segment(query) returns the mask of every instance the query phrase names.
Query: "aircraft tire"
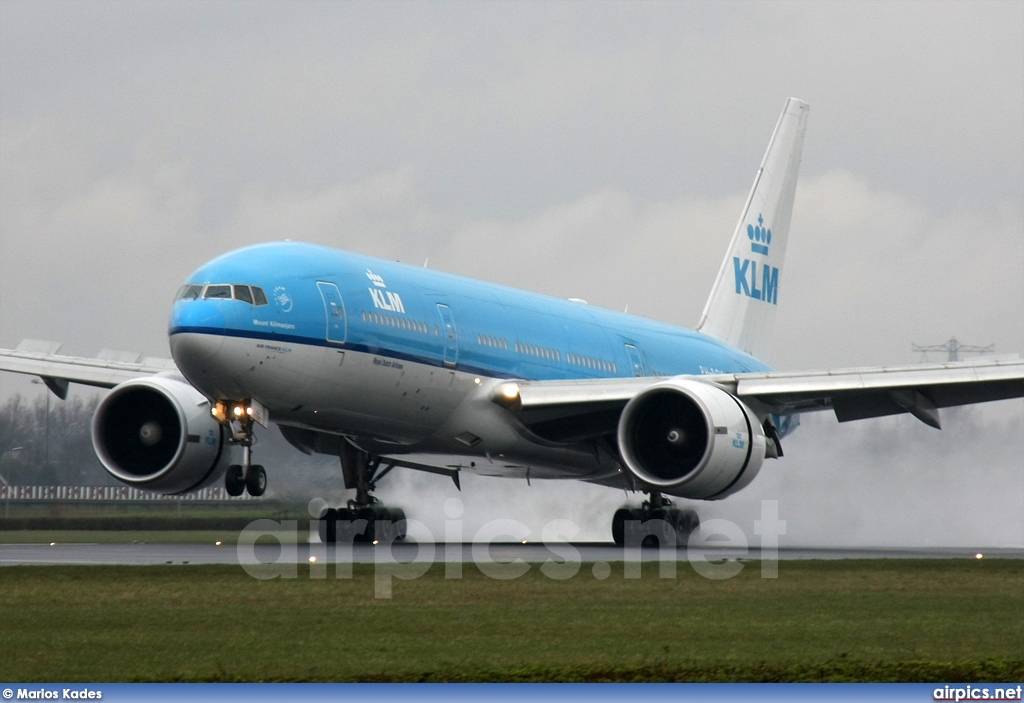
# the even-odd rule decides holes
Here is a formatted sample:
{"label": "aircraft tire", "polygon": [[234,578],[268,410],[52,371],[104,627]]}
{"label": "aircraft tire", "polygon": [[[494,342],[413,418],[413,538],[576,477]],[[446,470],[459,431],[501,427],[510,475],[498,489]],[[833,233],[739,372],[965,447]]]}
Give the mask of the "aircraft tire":
{"label": "aircraft tire", "polygon": [[225,476],[225,489],[229,496],[238,497],[245,491],[245,482],[241,465],[234,464],[228,467]]}
{"label": "aircraft tire", "polygon": [[685,530],[685,536],[681,543],[685,546],[691,534],[699,529],[700,523],[699,517],[696,512],[690,509],[680,510],[680,528]]}
{"label": "aircraft tire", "polygon": [[632,518],[632,511],[627,508],[620,508],[614,513],[612,521],[612,533],[613,541],[617,547],[622,547],[625,545],[625,536],[626,522]]}
{"label": "aircraft tire", "polygon": [[252,465],[249,471],[245,478],[245,487],[249,494],[254,497],[262,496],[265,492],[267,485],[267,478],[265,470],[262,465]]}
{"label": "aircraft tire", "polygon": [[334,544],[337,540],[338,511],[329,507],[318,523],[318,532],[322,543],[327,544]]}
{"label": "aircraft tire", "polygon": [[407,535],[407,519],[403,509],[397,508],[391,508],[391,518],[393,522],[395,530],[395,541],[401,541],[405,539]]}
{"label": "aircraft tire", "polygon": [[656,520],[656,534],[653,536],[657,543],[652,546],[658,548],[675,548],[678,543],[678,532],[672,511],[666,510],[658,510],[653,512],[650,519]]}
{"label": "aircraft tire", "polygon": [[354,519],[359,520],[365,520],[365,524],[360,532],[355,533],[355,542],[370,543],[374,542],[377,538],[377,527],[376,522],[378,518],[378,511],[371,506],[367,506],[358,509],[355,513]]}

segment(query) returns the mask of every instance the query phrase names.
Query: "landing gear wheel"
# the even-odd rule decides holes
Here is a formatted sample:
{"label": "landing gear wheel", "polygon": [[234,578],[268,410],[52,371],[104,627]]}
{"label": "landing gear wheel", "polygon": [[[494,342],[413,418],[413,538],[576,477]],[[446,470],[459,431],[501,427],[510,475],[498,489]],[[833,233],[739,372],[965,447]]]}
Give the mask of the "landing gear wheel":
{"label": "landing gear wheel", "polygon": [[615,545],[621,547],[625,545],[625,540],[626,522],[633,519],[632,510],[625,508],[620,508],[615,512],[612,522],[612,534]]}
{"label": "landing gear wheel", "polygon": [[407,523],[406,516],[403,510],[399,508],[391,508],[387,510],[388,516],[387,518],[391,527],[391,533],[393,537],[393,541],[401,541],[405,539],[407,534]]}
{"label": "landing gear wheel", "polygon": [[678,509],[660,497],[652,506],[651,502],[645,502],[641,508],[623,507],[615,512],[612,521],[612,535],[615,545],[620,547],[665,548],[686,549],[691,534],[698,529],[700,522],[696,512],[690,509]]}
{"label": "landing gear wheel", "polygon": [[229,496],[236,497],[242,495],[246,487],[243,475],[243,470],[241,465],[230,465],[227,470],[225,477],[225,489]]}
{"label": "landing gear wheel", "polygon": [[700,524],[699,518],[696,512],[690,509],[679,510],[678,525],[678,529],[680,533],[680,545],[685,546],[689,539],[690,535],[698,529]]}
{"label": "landing gear wheel", "polygon": [[[387,508],[377,504],[359,507],[350,504],[350,508],[336,509],[327,509],[321,518],[318,527],[318,532],[323,543],[332,544],[338,541],[349,541],[359,543],[388,543],[405,540],[407,524],[404,511],[398,508]],[[362,525],[357,521],[365,521]]]}
{"label": "landing gear wheel", "polygon": [[356,510],[356,520],[366,521],[361,531],[355,535],[355,542],[372,543],[377,540],[378,527],[377,522],[377,511],[374,506],[366,506]]}
{"label": "landing gear wheel", "polygon": [[677,527],[673,517],[672,511],[665,510],[654,512],[655,526],[655,535],[653,535],[654,543],[650,546],[658,548],[677,548],[679,544]]}
{"label": "landing gear wheel", "polygon": [[245,478],[245,487],[250,495],[254,497],[258,497],[263,495],[267,486],[267,478],[265,470],[262,465],[252,465]]}
{"label": "landing gear wheel", "polygon": [[338,511],[329,507],[321,517],[318,524],[318,532],[321,542],[325,544],[334,544],[337,540],[337,531]]}

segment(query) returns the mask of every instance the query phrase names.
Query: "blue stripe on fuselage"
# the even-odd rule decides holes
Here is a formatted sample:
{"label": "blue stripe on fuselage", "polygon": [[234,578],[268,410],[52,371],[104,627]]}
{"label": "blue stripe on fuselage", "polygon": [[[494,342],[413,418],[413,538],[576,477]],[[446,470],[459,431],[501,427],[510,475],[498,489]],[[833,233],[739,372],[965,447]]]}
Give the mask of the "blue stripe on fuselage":
{"label": "blue stripe on fuselage", "polygon": [[[625,345],[630,344],[639,348],[647,375],[708,374],[770,370],[766,365],[741,352],[693,331],[591,306],[435,271],[302,243],[284,242],[251,246],[226,254],[200,268],[186,283],[228,283],[261,286],[270,303],[260,307],[238,300],[176,300],[168,334],[190,332],[349,349],[497,378],[560,379],[633,376],[633,367]],[[316,281],[335,283],[342,296],[346,321],[345,343],[337,344],[327,341],[327,307]],[[445,364],[446,331],[437,304],[449,307],[457,330],[457,365]]]}

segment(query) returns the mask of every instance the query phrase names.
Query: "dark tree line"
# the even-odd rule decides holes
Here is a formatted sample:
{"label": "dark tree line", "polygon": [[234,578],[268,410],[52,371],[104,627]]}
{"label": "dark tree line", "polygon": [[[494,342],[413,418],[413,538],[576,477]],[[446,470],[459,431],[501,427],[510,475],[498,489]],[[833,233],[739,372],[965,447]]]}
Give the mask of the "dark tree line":
{"label": "dark tree line", "polygon": [[[0,406],[0,485],[71,485],[96,486],[121,484],[104,470],[93,450],[90,431],[93,414],[102,396],[85,390],[81,396],[72,395],[64,402],[51,395],[48,399],[41,394],[31,399],[21,395],[10,396]],[[287,444],[276,428],[267,430],[260,428],[255,452],[260,462],[267,465],[271,474],[273,495],[321,495],[340,484],[341,476],[336,457],[305,456]],[[228,452],[237,453],[236,448],[226,448]]]}
{"label": "dark tree line", "polygon": [[[90,431],[93,414],[102,396],[87,389],[77,389],[64,402],[49,394],[30,398],[20,395],[9,396],[0,406],[0,485],[54,485],[89,486],[122,485],[103,469],[93,450]],[[266,465],[270,480],[269,493],[278,498],[287,496],[306,500],[310,497],[341,495],[344,489],[337,457],[320,455],[306,456],[288,444],[275,426],[269,429],[258,428],[254,454],[259,463]],[[237,448],[226,447],[227,457],[236,462],[240,460]],[[410,478],[396,472],[388,481],[389,486]]]}
{"label": "dark tree line", "polygon": [[110,485],[118,483],[102,468],[93,450],[90,433],[91,420],[98,402],[98,397],[72,397],[65,401],[40,396],[30,400],[18,394],[8,398],[0,408],[0,481],[12,485]]}

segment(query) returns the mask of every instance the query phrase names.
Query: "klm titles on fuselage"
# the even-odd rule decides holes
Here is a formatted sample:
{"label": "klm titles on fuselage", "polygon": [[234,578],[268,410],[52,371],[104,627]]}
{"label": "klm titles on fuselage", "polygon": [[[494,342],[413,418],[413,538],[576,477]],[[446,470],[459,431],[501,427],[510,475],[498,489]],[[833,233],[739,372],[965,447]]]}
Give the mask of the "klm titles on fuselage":
{"label": "klm titles on fuselage", "polygon": [[382,277],[367,269],[366,274],[373,286],[368,289],[374,304],[375,308],[391,312],[404,313],[406,312],[400,296],[396,293],[387,290],[386,285]]}
{"label": "klm titles on fuselage", "polygon": [[[766,263],[752,259],[735,256],[733,258],[736,293],[776,305],[778,290],[779,269]],[[763,226],[763,217],[759,214],[757,226],[747,225],[747,231],[752,253],[764,256],[768,256],[771,239],[771,230]]]}

